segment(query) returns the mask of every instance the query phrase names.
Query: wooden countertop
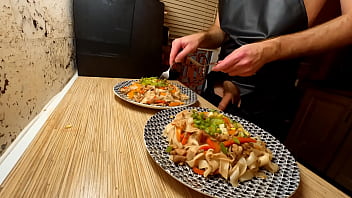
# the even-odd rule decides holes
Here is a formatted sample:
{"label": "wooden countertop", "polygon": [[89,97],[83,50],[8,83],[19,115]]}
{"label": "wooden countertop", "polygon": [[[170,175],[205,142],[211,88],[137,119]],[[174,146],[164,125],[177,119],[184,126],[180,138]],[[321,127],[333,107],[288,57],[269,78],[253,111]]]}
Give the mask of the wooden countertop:
{"label": "wooden countertop", "polygon": [[[127,79],[85,77],[78,77],[76,81],[47,121],[26,151],[0,187],[0,197],[104,197],[207,197],[187,187],[170,176],[157,165],[149,155],[144,145],[143,132],[146,121],[154,114],[159,111],[136,106],[123,101],[114,95],[113,86],[117,83]],[[300,185],[293,197],[321,198],[326,197],[349,197],[313,173],[299,163],[301,174]],[[199,96],[196,106],[216,108],[200,96]]]}

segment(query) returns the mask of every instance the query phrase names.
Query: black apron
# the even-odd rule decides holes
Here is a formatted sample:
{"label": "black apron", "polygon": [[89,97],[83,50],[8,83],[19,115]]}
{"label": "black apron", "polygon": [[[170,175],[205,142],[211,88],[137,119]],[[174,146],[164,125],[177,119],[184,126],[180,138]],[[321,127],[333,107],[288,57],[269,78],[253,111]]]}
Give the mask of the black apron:
{"label": "black apron", "polygon": [[[297,32],[308,28],[308,21],[303,0],[219,0],[219,16],[221,29],[226,33],[227,38],[222,45],[219,60],[223,59],[233,51],[243,45],[286,34]],[[286,98],[292,97],[290,93],[294,87],[294,82],[296,78],[299,61],[291,59],[292,60],[275,61],[265,65],[254,75],[250,77],[233,77],[221,72],[210,72],[207,79],[207,83],[208,87],[204,94],[205,97],[214,103],[220,102],[210,97],[214,96],[213,89],[214,85],[220,81],[229,80],[235,83],[239,88],[241,92],[241,108],[231,112],[251,121],[259,120],[269,116],[281,116],[275,111],[286,111],[285,106],[290,105]]]}

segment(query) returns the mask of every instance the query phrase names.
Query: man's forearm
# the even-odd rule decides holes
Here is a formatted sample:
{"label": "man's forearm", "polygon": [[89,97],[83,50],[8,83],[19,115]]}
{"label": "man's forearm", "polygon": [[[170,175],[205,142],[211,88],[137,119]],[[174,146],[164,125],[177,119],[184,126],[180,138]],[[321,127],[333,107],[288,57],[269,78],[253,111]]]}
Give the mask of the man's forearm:
{"label": "man's forearm", "polygon": [[206,31],[198,33],[203,36],[200,37],[201,39],[199,47],[202,48],[218,48],[223,42],[225,38],[225,32],[222,31],[220,27],[220,24],[219,17],[217,14],[214,24]]}
{"label": "man's forearm", "polygon": [[217,48],[222,44],[225,37],[225,33],[218,27],[214,25],[205,32],[201,32],[200,34],[203,34],[201,42],[199,47],[204,48]]}
{"label": "man's forearm", "polygon": [[269,40],[263,41],[263,45],[268,47],[267,53],[268,62],[280,59],[291,58],[313,54],[318,53],[325,50],[332,49],[340,47],[347,45],[352,44],[352,13],[350,12],[326,23],[304,31],[293,34],[282,36],[275,38]]}

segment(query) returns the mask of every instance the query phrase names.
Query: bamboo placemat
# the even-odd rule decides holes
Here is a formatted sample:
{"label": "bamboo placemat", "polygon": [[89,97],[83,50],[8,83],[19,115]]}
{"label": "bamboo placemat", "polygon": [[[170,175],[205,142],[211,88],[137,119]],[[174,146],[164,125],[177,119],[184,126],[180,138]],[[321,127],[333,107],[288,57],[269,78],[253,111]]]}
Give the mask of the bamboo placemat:
{"label": "bamboo placemat", "polygon": [[[9,175],[0,187],[0,197],[80,197],[159,197],[207,197],[185,186],[170,176],[155,163],[149,155],[144,144],[143,133],[145,124],[150,117],[160,110],[149,109],[131,104],[121,100],[113,93],[113,86],[117,83],[128,79],[85,77],[78,77],[76,81],[55,110]],[[301,183],[294,197],[322,197],[337,196],[341,197],[345,195],[304,167],[299,164],[301,172]],[[196,106],[216,108],[199,96]]]}

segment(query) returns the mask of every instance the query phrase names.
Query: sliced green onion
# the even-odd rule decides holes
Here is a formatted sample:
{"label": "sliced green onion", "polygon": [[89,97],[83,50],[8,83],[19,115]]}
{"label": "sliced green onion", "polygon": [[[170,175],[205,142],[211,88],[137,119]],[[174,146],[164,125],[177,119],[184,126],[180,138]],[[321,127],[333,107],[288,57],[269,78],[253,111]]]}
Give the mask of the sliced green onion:
{"label": "sliced green onion", "polygon": [[222,141],[219,145],[220,145],[220,148],[223,153],[226,154],[228,153],[228,150],[223,143]]}
{"label": "sliced green onion", "polygon": [[240,143],[239,139],[235,137],[233,137],[234,142],[239,145]]}
{"label": "sliced green onion", "polygon": [[168,153],[170,153],[172,150],[173,149],[172,146],[168,146],[165,151]]}

